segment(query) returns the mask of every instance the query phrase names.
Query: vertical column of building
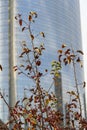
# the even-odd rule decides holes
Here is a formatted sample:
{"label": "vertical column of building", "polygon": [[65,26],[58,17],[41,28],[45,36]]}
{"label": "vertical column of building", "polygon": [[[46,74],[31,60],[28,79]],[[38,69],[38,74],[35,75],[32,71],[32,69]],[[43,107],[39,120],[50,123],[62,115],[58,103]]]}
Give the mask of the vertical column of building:
{"label": "vertical column of building", "polygon": [[15,75],[13,69],[14,64],[15,60],[14,61],[15,57],[14,50],[15,50],[14,35],[14,0],[9,0],[9,103],[10,107],[13,107],[15,105],[16,99],[16,88],[15,79]]}
{"label": "vertical column of building", "polygon": [[62,99],[62,81],[61,77],[62,79],[61,75],[61,73],[59,77],[56,77],[55,75],[54,80],[55,94],[58,101],[57,107],[57,111],[58,109],[62,114],[63,112],[63,106],[62,102],[63,104]]}
{"label": "vertical column of building", "polygon": [[[9,67],[8,59],[9,55],[8,50],[8,41],[9,43],[8,37],[9,33],[8,35],[8,27],[9,29],[8,24],[8,18],[9,20],[8,15],[8,10],[9,10],[8,8],[9,0],[0,0],[0,64],[2,65],[3,69],[2,73],[0,70],[0,91],[8,103],[8,88],[9,84],[8,81],[9,83],[8,78],[8,67],[9,69],[8,65]],[[0,99],[0,119],[4,121],[5,122],[7,121],[8,113],[8,108],[4,101]]]}
{"label": "vertical column of building", "polygon": [[[56,109],[62,114],[63,114],[63,101],[62,88],[62,77],[60,72],[59,77],[55,76],[54,79],[54,83],[55,91],[55,95],[57,99],[57,105]],[[60,125],[64,125],[64,121],[63,123]],[[62,116],[62,118],[63,118],[63,117]]]}

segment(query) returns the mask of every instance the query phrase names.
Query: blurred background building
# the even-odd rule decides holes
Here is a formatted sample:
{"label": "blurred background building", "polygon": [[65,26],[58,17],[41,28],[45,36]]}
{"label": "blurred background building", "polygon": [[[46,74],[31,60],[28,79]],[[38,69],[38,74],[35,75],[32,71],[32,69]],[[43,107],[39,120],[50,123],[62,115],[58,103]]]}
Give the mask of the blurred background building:
{"label": "blurred background building", "polygon": [[[45,40],[40,39],[36,39],[36,43],[40,43],[41,41],[44,42],[46,50],[43,56],[42,57],[42,72],[44,69],[48,69],[49,74],[45,77],[43,77],[41,82],[42,82],[44,88],[49,88],[51,84],[50,80],[51,81],[52,77],[50,74],[51,67],[51,63],[53,60],[57,60],[57,50],[60,49],[60,48],[63,43],[67,44],[67,46],[71,47],[71,46],[76,50],[82,50],[81,30],[80,23],[80,17],[79,0],[64,0],[66,1],[60,0],[53,0],[48,1],[42,0],[35,1],[29,0],[0,0],[0,64],[3,66],[3,70],[4,71],[0,72],[0,90],[3,94],[7,101],[9,102],[10,106],[14,106],[15,103],[17,99],[22,99],[24,94],[24,89],[26,88],[30,88],[35,84],[32,82],[23,75],[18,76],[13,70],[13,66],[15,65],[19,65],[20,64],[19,57],[18,59],[21,50],[21,46],[20,45],[22,41],[26,41],[29,42],[28,36],[27,32],[21,32],[21,29],[15,19],[16,14],[22,14],[22,18],[26,21],[28,21],[28,16],[30,11],[34,11],[38,13],[38,18],[35,23],[33,28],[32,29],[35,34],[37,34],[42,31],[44,32],[46,36]],[[66,110],[65,111],[66,103],[70,101],[67,91],[74,90],[75,90],[75,86],[73,70],[72,66],[68,66],[64,67],[63,65],[62,69],[60,82],[61,81],[59,89],[54,86],[51,87],[50,91],[55,91],[58,98],[58,93],[61,89],[61,93],[60,95],[62,99],[62,102],[61,109],[62,107],[64,114]],[[1,98],[0,101],[0,118],[5,121],[8,119],[8,115],[7,108]],[[80,66],[77,66],[76,70],[77,72],[77,77],[78,83],[82,83],[84,79],[83,69],[80,69]],[[83,112],[84,114],[84,91],[82,87],[81,86],[79,90],[80,94]]]}

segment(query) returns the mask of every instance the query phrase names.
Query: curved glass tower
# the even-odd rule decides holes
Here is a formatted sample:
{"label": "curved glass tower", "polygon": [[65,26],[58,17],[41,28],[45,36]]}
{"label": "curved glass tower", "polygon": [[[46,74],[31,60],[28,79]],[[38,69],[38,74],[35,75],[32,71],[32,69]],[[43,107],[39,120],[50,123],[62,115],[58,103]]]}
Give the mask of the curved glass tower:
{"label": "curved glass tower", "polygon": [[[19,62],[18,56],[20,52],[21,47],[20,46],[20,42],[23,41],[28,41],[28,37],[27,32],[22,32],[14,18],[17,14],[22,14],[22,18],[26,21],[28,21],[28,16],[30,11],[34,11],[38,13],[38,17],[32,30],[36,35],[37,33],[42,31],[45,33],[46,37],[44,41],[43,41],[45,45],[46,50],[43,56],[42,57],[42,70],[45,69],[49,69],[49,73],[46,78],[45,76],[42,80],[43,87],[48,88],[50,87],[52,77],[50,76],[51,64],[50,64],[53,60],[57,60],[57,50],[60,49],[60,48],[63,43],[67,44],[67,46],[72,47],[77,50],[82,49],[81,35],[80,20],[79,0],[72,0],[74,1],[68,0],[64,0],[66,1],[60,0],[51,0],[47,1],[43,0],[34,1],[30,0],[17,0],[13,1],[11,0],[7,0],[7,5],[5,1],[6,0],[0,0],[0,4],[2,4],[3,5],[0,9],[0,25],[2,25],[1,21],[2,22],[7,20],[6,19],[11,22],[9,23],[6,22],[5,27],[1,26],[0,37],[1,42],[0,43],[0,64],[4,65],[2,67],[6,66],[6,71],[1,72],[4,74],[0,73],[1,77],[0,82],[0,87],[4,92],[4,88],[6,88],[9,93],[9,102],[13,107],[14,103],[12,104],[13,101],[16,96],[16,92],[17,93],[17,97],[18,99],[23,97],[24,93],[24,88],[31,88],[33,85],[29,79],[25,78],[26,77],[22,75],[20,76],[16,75],[11,71],[9,70],[13,69],[10,67],[13,65],[21,64]],[[63,67],[61,74],[61,92],[63,108],[63,111],[65,111],[65,107],[68,97],[67,93],[66,95],[67,90],[75,90],[74,76],[72,66],[66,66],[68,67]],[[79,67],[77,67],[77,72],[78,82],[82,83],[83,79],[83,69],[81,72]],[[81,96],[82,104],[84,104],[83,99],[84,92],[81,88],[79,91],[81,91]],[[53,86],[50,91],[55,91],[55,86]],[[42,42],[38,39],[35,41],[39,43]],[[7,75],[6,82],[3,82],[3,81]],[[2,52],[3,50],[8,50],[3,54]],[[12,38],[8,36],[12,34]],[[11,52],[8,48],[12,48]],[[11,11],[12,9],[12,13],[10,13]],[[15,92],[13,95],[13,91]],[[1,107],[0,112],[2,109]],[[6,38],[3,37],[6,36]],[[4,45],[6,44],[7,46]],[[2,106],[1,104],[0,107]]]}
{"label": "curved glass tower", "polygon": [[[3,67],[3,72],[0,72],[0,91],[7,100],[8,100],[8,95],[9,97],[8,93],[9,94],[8,90],[9,86],[9,40],[8,36],[9,38],[9,32],[8,34],[9,30],[9,12],[8,14],[9,8],[9,1],[0,0],[0,63]],[[5,105],[5,104],[1,98],[0,99],[0,118],[4,120],[7,118],[7,108],[8,109]],[[6,116],[4,116],[5,114]]]}

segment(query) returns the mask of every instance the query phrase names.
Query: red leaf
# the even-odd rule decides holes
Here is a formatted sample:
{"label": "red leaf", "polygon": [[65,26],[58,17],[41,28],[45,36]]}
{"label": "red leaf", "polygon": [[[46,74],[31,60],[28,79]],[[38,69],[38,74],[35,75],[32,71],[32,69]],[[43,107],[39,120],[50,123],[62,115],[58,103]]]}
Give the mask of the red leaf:
{"label": "red leaf", "polygon": [[66,46],[66,44],[62,44],[62,48],[65,48]]}
{"label": "red leaf", "polygon": [[65,55],[68,54],[70,54],[70,49],[68,49],[65,51]]}
{"label": "red leaf", "polygon": [[83,88],[86,86],[86,82],[84,80],[83,84]]}
{"label": "red leaf", "polygon": [[32,89],[29,90],[33,92],[34,92],[34,91],[33,87]]}
{"label": "red leaf", "polygon": [[18,76],[19,75],[23,72],[18,72]]}
{"label": "red leaf", "polygon": [[41,65],[41,61],[38,60],[36,63],[37,66],[40,66]]}
{"label": "red leaf", "polygon": [[47,68],[46,70],[45,68],[45,72],[48,72]]}
{"label": "red leaf", "polygon": [[19,19],[21,16],[21,14],[18,14]]}
{"label": "red leaf", "polygon": [[61,56],[63,55],[59,55],[59,62],[61,62]]}
{"label": "red leaf", "polygon": [[29,98],[24,97],[22,101],[23,102],[25,100]]}
{"label": "red leaf", "polygon": [[13,66],[13,70],[15,68],[17,68],[17,66]]}
{"label": "red leaf", "polygon": [[17,107],[18,103],[19,105],[20,100],[16,102],[15,107]]}
{"label": "red leaf", "polygon": [[0,64],[0,69],[2,72],[2,66]]}
{"label": "red leaf", "polygon": [[58,53],[62,53],[62,50],[58,50]]}
{"label": "red leaf", "polygon": [[72,99],[72,102],[77,102],[77,101],[76,97],[75,99]]}
{"label": "red leaf", "polygon": [[17,20],[17,16],[15,16],[16,21]]}
{"label": "red leaf", "polygon": [[77,52],[83,55],[85,54],[80,50],[77,50]]}
{"label": "red leaf", "polygon": [[25,69],[26,70],[27,70],[31,71],[32,67],[29,65],[27,65]]}
{"label": "red leaf", "polygon": [[30,15],[35,17],[36,19],[37,17],[37,13],[32,11],[31,10]]}
{"label": "red leaf", "polygon": [[17,71],[18,70],[17,66],[15,66],[13,67],[14,71]]}
{"label": "red leaf", "polygon": [[19,25],[22,26],[22,19],[19,19]]}
{"label": "red leaf", "polygon": [[45,38],[45,36],[44,32],[40,32],[40,35]]}
{"label": "red leaf", "polygon": [[23,27],[22,29],[22,33],[24,31],[26,27]]}
{"label": "red leaf", "polygon": [[30,20],[28,21],[32,21],[32,16],[30,14],[28,19]]}
{"label": "red leaf", "polygon": [[81,61],[79,57],[78,57],[76,61],[79,62]]}
{"label": "red leaf", "polygon": [[34,40],[34,36],[32,35],[31,34],[31,39]]}

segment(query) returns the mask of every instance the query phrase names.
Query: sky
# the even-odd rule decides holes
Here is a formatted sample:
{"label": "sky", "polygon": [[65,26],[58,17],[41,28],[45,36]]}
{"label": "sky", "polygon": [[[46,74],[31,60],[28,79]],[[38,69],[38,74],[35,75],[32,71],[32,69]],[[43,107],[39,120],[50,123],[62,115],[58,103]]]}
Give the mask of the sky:
{"label": "sky", "polygon": [[87,0],[80,0],[80,7],[81,21],[81,25],[82,39],[83,46],[84,58],[84,70],[86,85],[86,103],[87,101]]}

